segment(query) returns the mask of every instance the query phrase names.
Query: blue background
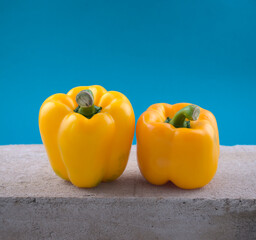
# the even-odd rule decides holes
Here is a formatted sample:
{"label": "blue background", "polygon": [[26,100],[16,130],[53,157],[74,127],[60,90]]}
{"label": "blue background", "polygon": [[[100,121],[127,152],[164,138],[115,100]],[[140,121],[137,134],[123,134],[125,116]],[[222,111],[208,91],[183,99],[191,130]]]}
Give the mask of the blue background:
{"label": "blue background", "polygon": [[136,119],[149,105],[159,102],[175,103],[180,102],[189,102],[194,103],[213,112],[217,119],[220,133],[220,143],[224,145],[245,144],[256,144],[256,112],[255,108],[256,68],[256,1],[252,0],[176,1],[159,0],[155,1],[99,1],[34,1],[24,0],[18,1],[0,0],[0,112],[0,144],[20,144],[41,143],[38,125],[38,114],[40,106],[47,97],[55,93],[65,92],[76,86],[98,84],[103,86],[108,90],[116,90],[122,92],[130,99],[135,111]]}

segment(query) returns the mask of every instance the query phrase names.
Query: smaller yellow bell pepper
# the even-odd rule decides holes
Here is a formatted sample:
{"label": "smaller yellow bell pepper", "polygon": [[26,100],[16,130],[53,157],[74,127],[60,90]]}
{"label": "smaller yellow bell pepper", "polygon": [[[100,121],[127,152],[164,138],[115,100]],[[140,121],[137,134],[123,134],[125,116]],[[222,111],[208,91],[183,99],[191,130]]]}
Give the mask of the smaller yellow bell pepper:
{"label": "smaller yellow bell pepper", "polygon": [[151,183],[157,185],[162,185],[171,180],[177,186],[184,189],[192,189],[202,187],[209,183],[216,173],[219,155],[219,138],[216,120],[212,113],[195,105],[191,105],[187,103],[182,103],[171,105],[162,103],[150,106],[140,117],[137,123],[136,129],[137,143],[137,157],[140,170],[143,176]]}
{"label": "smaller yellow bell pepper", "polygon": [[119,177],[123,172],[126,166],[128,160],[134,134],[135,120],[133,109],[128,99],[122,94],[118,92],[112,91],[107,92],[102,86],[94,86],[85,87],[75,87],[66,94],[56,94],[45,100],[41,107],[39,115],[39,127],[43,143],[45,147],[52,167],[55,173],[62,178],[71,182],[78,187],[93,187],[97,185],[102,181],[112,181]]}

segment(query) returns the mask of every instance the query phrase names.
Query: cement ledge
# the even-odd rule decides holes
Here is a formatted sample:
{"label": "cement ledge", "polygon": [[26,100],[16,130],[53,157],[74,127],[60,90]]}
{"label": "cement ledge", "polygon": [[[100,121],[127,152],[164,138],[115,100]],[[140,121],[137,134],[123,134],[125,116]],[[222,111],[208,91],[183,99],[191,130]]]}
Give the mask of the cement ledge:
{"label": "cement ledge", "polygon": [[221,152],[217,174],[211,183],[201,189],[187,191],[179,189],[170,183],[163,186],[154,186],[146,182],[141,176],[137,167],[134,146],[131,152],[129,163],[125,172],[117,181],[110,183],[104,183],[93,189],[79,189],[55,176],[49,165],[46,154],[42,145],[14,145],[12,146],[0,146],[0,239],[210,239],[256,239],[256,146],[247,146],[221,147]]}

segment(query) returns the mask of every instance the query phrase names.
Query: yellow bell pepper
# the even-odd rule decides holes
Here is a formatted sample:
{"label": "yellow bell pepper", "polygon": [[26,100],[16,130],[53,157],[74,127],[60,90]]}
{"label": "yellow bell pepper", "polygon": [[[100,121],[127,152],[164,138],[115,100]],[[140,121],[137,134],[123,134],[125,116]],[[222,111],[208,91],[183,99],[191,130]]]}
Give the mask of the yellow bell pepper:
{"label": "yellow bell pepper", "polygon": [[117,179],[123,172],[127,163],[134,133],[135,118],[133,109],[128,99],[122,94],[118,92],[112,91],[107,92],[103,87],[94,85],[86,87],[75,87],[66,94],[55,94],[45,100],[40,109],[39,118],[39,127],[43,143],[45,147],[52,167],[55,173],[62,178],[70,181],[78,187],[93,187],[97,185],[102,181],[111,181]]}
{"label": "yellow bell pepper", "polygon": [[209,183],[216,173],[219,155],[219,138],[216,120],[212,113],[195,105],[191,105],[187,103],[181,103],[173,105],[163,103],[150,106],[140,117],[137,123],[136,129],[137,145],[137,157],[140,170],[143,176],[151,183],[157,185],[162,185],[169,181],[173,182],[177,186],[184,189],[192,189],[202,187]]}

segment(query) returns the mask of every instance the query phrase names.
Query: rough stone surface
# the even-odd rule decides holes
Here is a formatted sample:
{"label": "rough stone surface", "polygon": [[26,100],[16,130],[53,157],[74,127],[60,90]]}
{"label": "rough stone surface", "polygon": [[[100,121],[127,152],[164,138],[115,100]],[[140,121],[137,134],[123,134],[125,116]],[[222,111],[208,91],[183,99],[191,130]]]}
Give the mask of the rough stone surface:
{"label": "rough stone surface", "polygon": [[12,145],[8,146],[0,146],[0,239],[122,239],[256,239],[256,146],[242,146],[226,147],[222,146],[217,174],[211,182],[203,188],[194,190],[182,190],[169,183],[162,186],[154,186],[146,182],[140,174],[136,161],[136,149],[133,145],[128,165],[123,175],[117,180],[111,183],[102,183],[94,189],[80,189],[57,177],[51,169],[43,145]]}

